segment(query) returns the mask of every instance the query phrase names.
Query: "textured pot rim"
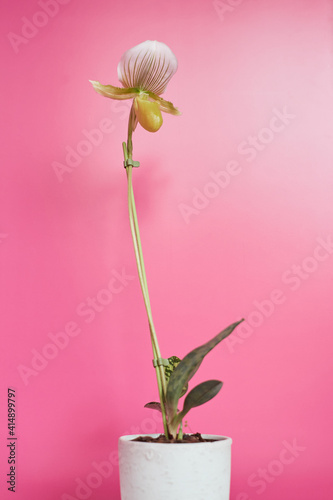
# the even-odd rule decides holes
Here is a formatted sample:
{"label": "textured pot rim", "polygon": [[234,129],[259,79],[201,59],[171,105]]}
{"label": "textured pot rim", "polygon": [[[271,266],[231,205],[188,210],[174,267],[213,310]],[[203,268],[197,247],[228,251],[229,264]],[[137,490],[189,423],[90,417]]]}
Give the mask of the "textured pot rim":
{"label": "textured pot rim", "polygon": [[133,445],[139,445],[137,446],[147,445],[160,446],[164,447],[168,444],[174,444],[178,447],[191,445],[192,446],[215,446],[218,444],[221,446],[228,446],[232,444],[232,438],[226,436],[211,434],[202,434],[203,439],[212,439],[215,441],[209,442],[187,443],[162,443],[146,442],[134,441],[132,440],[140,436],[146,437],[147,436],[153,437],[157,437],[162,433],[153,433],[151,434],[142,434],[124,435],[119,437],[119,443],[125,443],[129,442]]}

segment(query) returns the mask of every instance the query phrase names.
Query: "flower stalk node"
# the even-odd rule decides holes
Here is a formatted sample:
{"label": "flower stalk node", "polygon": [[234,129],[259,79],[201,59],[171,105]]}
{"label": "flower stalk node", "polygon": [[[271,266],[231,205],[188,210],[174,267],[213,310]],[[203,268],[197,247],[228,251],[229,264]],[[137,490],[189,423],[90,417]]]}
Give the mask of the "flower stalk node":
{"label": "flower stalk node", "polygon": [[130,166],[138,168],[140,166],[140,162],[139,161],[135,161],[129,158],[128,158],[123,162],[124,164],[124,168],[126,168]]}
{"label": "flower stalk node", "polygon": [[153,365],[155,368],[161,366],[169,366],[169,360],[167,359],[162,358],[152,359]]}

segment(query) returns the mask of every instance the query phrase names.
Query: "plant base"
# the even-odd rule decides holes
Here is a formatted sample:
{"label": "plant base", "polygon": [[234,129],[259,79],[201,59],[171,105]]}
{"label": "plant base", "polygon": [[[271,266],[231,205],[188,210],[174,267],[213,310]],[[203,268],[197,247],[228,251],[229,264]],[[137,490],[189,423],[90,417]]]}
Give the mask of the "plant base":
{"label": "plant base", "polygon": [[[231,452],[231,438],[215,435],[208,435],[203,434],[202,438],[213,441],[192,443],[155,443],[132,441],[139,435],[122,436],[119,440],[119,464],[121,495],[121,500],[169,500],[173,498],[180,500],[229,500],[230,486]],[[158,437],[160,434],[153,434],[152,437]]]}

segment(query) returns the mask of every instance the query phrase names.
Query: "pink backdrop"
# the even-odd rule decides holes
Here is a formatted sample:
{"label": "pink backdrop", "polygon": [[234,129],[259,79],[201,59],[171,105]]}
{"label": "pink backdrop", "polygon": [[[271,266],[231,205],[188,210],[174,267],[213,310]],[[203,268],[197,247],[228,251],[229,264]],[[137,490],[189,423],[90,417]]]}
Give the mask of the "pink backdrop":
{"label": "pink backdrop", "polygon": [[164,96],[182,110],[182,117],[164,116],[164,125],[156,135],[138,129],[134,137],[134,158],[142,163],[133,177],[154,318],[163,356],[182,356],[232,322],[245,316],[246,324],[207,357],[194,382],[220,377],[225,384],[219,397],[188,414],[188,430],[229,435],[233,438],[232,500],[332,499],[331,459],[332,431],[332,287],[333,253],[332,204],[332,0],[195,0],[159,2],[151,0],[116,2],[104,0],[4,0],[1,21],[2,76],[1,81],[2,151],[0,250],[2,273],[1,289],[0,498],[13,498],[6,482],[8,473],[7,388],[16,389],[16,500],[119,500],[117,441],[120,434],[162,431],[158,416],[142,406],[157,397],[146,318],[137,276],[127,215],[126,178],[122,163],[121,141],[126,137],[128,104],[105,99],[93,92],[89,79],[117,85],[116,64],[125,50],[147,39],[164,41],[178,57],[179,67]]}

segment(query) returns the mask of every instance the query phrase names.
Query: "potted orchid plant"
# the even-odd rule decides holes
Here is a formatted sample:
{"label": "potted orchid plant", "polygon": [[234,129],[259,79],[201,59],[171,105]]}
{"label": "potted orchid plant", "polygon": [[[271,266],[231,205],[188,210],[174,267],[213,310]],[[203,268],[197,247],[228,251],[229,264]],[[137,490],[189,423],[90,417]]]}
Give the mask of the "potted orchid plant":
{"label": "potted orchid plant", "polygon": [[[96,92],[106,97],[119,100],[130,99],[132,104],[129,116],[127,141],[122,143],[124,160],[128,183],[128,207],[130,224],[138,273],[147,315],[153,354],[153,365],[156,375],[159,397],[159,401],[147,403],[146,407],[160,411],[162,415],[164,434],[148,436],[122,436],[119,441],[119,453],[121,492],[123,500],[140,500],[154,498],[166,499],[172,495],[176,498],[190,499],[229,500],[230,474],[230,453],[231,439],[223,436],[195,435],[187,435],[183,433],[183,420],[190,410],[207,402],[217,395],[222,386],[222,382],[214,379],[200,383],[188,392],[188,383],[198,369],[206,355],[233,331],[242,320],[233,323],[204,344],[189,352],[182,360],[175,356],[165,359],[161,354],[153,321],[141,244],[133,187],[133,169],[139,167],[139,162],[133,160],[133,135],[138,123],[149,132],[157,132],[163,124],[162,112],[180,116],[178,109],[170,102],[161,97],[168,83],[177,70],[177,59],[169,47],[163,43],[155,41],[146,41],[132,48],[124,53],[118,65],[118,77],[123,86],[122,88],[91,81]],[[180,411],[179,399],[187,393]],[[200,485],[196,476],[196,472],[201,474]],[[188,489],[190,482],[194,488],[192,492]],[[166,443],[178,446],[165,446]],[[151,467],[149,473],[145,467]]]}

